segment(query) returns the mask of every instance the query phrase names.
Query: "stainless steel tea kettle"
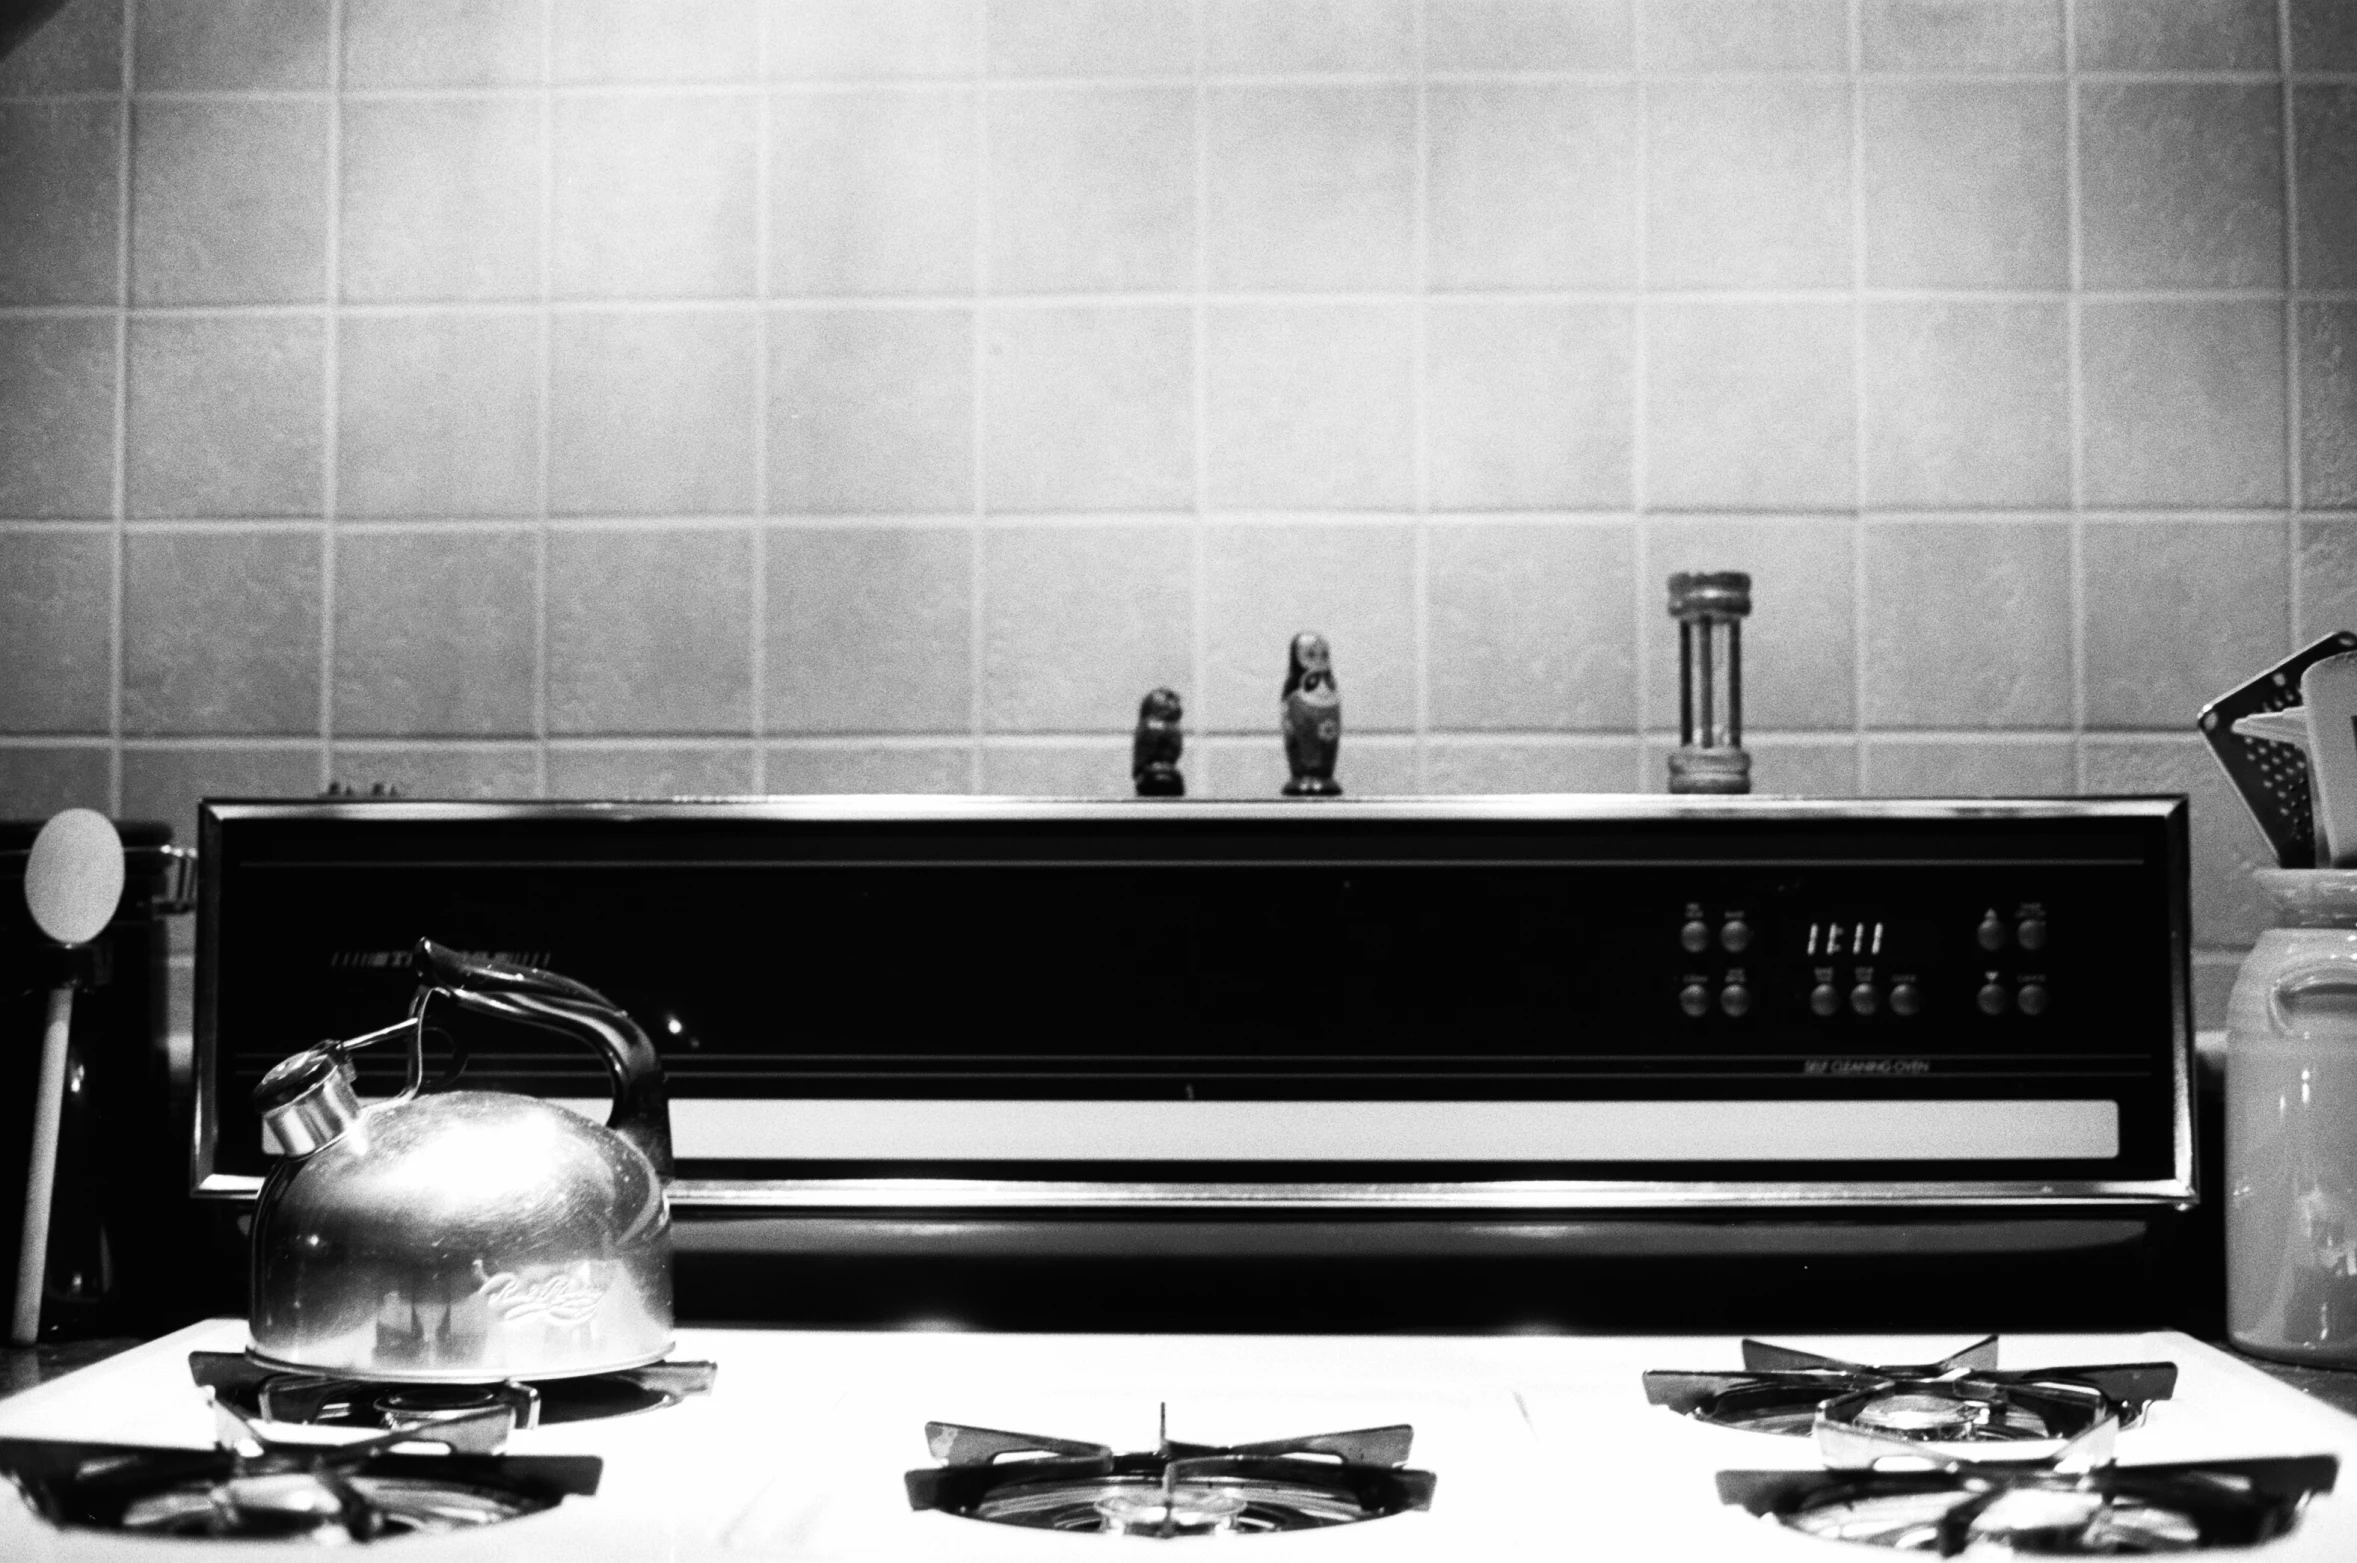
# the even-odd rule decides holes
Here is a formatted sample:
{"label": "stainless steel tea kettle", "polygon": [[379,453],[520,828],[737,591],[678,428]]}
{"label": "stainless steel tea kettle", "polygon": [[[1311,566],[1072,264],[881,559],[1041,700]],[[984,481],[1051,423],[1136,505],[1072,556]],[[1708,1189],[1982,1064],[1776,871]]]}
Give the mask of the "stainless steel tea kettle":
{"label": "stainless steel tea kettle", "polygon": [[[286,1155],[262,1188],[252,1227],[251,1355],[275,1365],[375,1379],[440,1383],[569,1376],[621,1370],[660,1360],[672,1347],[671,1244],[664,1181],[672,1169],[667,1104],[659,1058],[643,1030],[595,990],[551,972],[481,960],[421,940],[415,954],[421,984],[409,1019],[375,1033],[294,1054],[270,1070],[254,1093],[266,1130]],[[499,1092],[444,1089],[465,1065],[456,1043],[452,1069],[430,1088],[424,1081],[424,1035],[432,1009],[443,1004],[584,1039],[602,1050],[614,1082],[614,1107],[604,1128],[539,1098]],[[397,1098],[364,1108],[355,1091],[350,1051],[408,1032],[408,1084]]]}

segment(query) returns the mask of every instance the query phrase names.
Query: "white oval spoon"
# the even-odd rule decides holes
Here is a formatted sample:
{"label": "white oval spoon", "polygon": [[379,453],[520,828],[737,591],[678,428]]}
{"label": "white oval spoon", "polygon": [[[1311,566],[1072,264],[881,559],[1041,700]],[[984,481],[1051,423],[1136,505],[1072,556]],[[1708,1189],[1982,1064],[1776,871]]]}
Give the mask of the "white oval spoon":
{"label": "white oval spoon", "polygon": [[[68,809],[49,819],[37,836],[27,861],[24,888],[30,916],[47,937],[69,949],[92,941],[112,919],[124,888],[125,864],[120,838],[109,819],[90,809]],[[34,1345],[38,1336],[59,1128],[72,1013],[73,983],[70,977],[51,991],[34,1110],[11,1338],[19,1346]]]}

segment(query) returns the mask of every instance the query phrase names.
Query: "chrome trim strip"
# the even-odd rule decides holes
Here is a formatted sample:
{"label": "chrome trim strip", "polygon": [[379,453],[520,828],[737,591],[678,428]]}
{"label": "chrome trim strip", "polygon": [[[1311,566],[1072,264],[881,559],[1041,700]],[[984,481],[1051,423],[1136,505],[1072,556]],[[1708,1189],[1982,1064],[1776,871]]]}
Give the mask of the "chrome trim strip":
{"label": "chrome trim strip", "polygon": [[379,819],[426,822],[538,819],[806,820],[854,822],[1101,819],[1115,813],[1140,819],[1307,820],[1438,820],[1638,821],[1680,817],[1752,820],[2149,818],[2165,815],[2176,799],[2158,796],[2033,799],[1813,799],[1767,795],[1725,797],[1598,793],[1337,798],[1309,803],[1222,799],[1066,799],[945,795],[816,795],[676,798],[671,800],[508,803],[356,800],[209,803],[220,819]]}
{"label": "chrome trim strip", "polygon": [[1464,1212],[1883,1207],[2042,1206],[2096,1202],[2176,1203],[2190,1192],[2170,1182],[1904,1182],[1656,1183],[1559,1180],[1525,1180],[1466,1183],[1299,1183],[1063,1182],[963,1179],[846,1179],[712,1180],[686,1178],[671,1184],[670,1199],[681,1208],[851,1210],[1095,1209],[1268,1211],[1423,1210]]}
{"label": "chrome trim strip", "polygon": [[1256,1258],[1508,1257],[1582,1258],[1886,1256],[1918,1260],[1933,1256],[2054,1254],[2137,1243],[2150,1233],[2155,1211],[2096,1206],[2067,1211],[1905,1212],[1870,1220],[1848,1211],[1828,1215],[1733,1213],[1726,1219],[1699,1222],[1676,1214],[1442,1219],[1395,1213],[1345,1219],[1248,1220],[1178,1216],[1153,1219],[1056,1215],[1033,1217],[722,1216],[674,1222],[675,1251],[685,1256],[786,1255],[900,1259],[919,1244],[927,1255],[957,1258],[1055,1258],[1176,1260]]}
{"label": "chrome trim strip", "polygon": [[[915,1213],[925,1211],[1205,1211],[1242,1214],[1430,1211],[1458,1216],[1505,1210],[1577,1213],[1623,1211],[2043,1208],[2094,1205],[2187,1207],[2193,1191],[2173,1181],[1757,1183],[1626,1183],[1559,1181],[1455,1183],[1202,1183],[975,1180],[942,1178],[733,1180],[688,1178],[669,1184],[668,1198],[674,1209],[743,1212]],[[214,1173],[196,1189],[204,1197],[247,1201],[259,1194],[262,1178]]]}

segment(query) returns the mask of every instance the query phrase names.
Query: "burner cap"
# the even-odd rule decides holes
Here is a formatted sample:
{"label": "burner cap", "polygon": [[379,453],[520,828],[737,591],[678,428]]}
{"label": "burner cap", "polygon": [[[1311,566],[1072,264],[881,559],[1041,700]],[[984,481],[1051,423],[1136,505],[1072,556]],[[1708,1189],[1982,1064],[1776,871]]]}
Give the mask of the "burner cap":
{"label": "burner cap", "polygon": [[391,1429],[413,1428],[456,1419],[509,1404],[511,1398],[503,1392],[504,1386],[449,1386],[409,1385],[389,1388],[372,1399],[379,1425]]}
{"label": "burner cap", "polygon": [[2019,1552],[2112,1554],[2184,1550],[2201,1544],[2200,1528],[2188,1514],[2167,1507],[2083,1489],[2026,1488],[2005,1492],[1973,1519],[1970,1533],[1977,1539],[1997,1540]]}
{"label": "burner cap", "polygon": [[1857,1425],[1891,1436],[1941,1440],[1973,1437],[1988,1421],[1991,1408],[1987,1402],[1948,1393],[1921,1391],[1905,1391],[1868,1397],[1850,1416]]}
{"label": "burner cap", "polygon": [[1119,1534],[1197,1534],[1233,1528],[1248,1507],[1246,1499],[1237,1493],[1193,1482],[1158,1488],[1121,1488],[1102,1493],[1091,1505],[1104,1521],[1106,1531]]}
{"label": "burner cap", "polygon": [[308,1472],[232,1477],[220,1483],[211,1496],[216,1504],[243,1520],[267,1527],[283,1524],[307,1526],[339,1518],[343,1506],[334,1492],[317,1475]]}

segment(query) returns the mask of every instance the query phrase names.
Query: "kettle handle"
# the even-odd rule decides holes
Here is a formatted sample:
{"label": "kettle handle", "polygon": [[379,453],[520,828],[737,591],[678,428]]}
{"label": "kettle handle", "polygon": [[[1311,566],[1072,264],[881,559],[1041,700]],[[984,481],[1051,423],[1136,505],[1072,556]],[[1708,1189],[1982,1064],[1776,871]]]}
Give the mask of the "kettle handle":
{"label": "kettle handle", "polygon": [[428,939],[420,939],[413,954],[420,978],[427,985],[495,992],[527,993],[572,999],[612,1009],[611,1001],[583,983],[551,971],[466,954]]}
{"label": "kettle handle", "polygon": [[606,1125],[645,1154],[661,1179],[673,1176],[673,1161],[666,1084],[655,1045],[625,1011],[585,984],[541,969],[473,959],[423,938],[415,951],[422,985],[412,1011],[420,1016],[435,996],[442,996],[469,1012],[533,1026],[595,1044],[604,1057],[613,1083],[613,1106]]}

